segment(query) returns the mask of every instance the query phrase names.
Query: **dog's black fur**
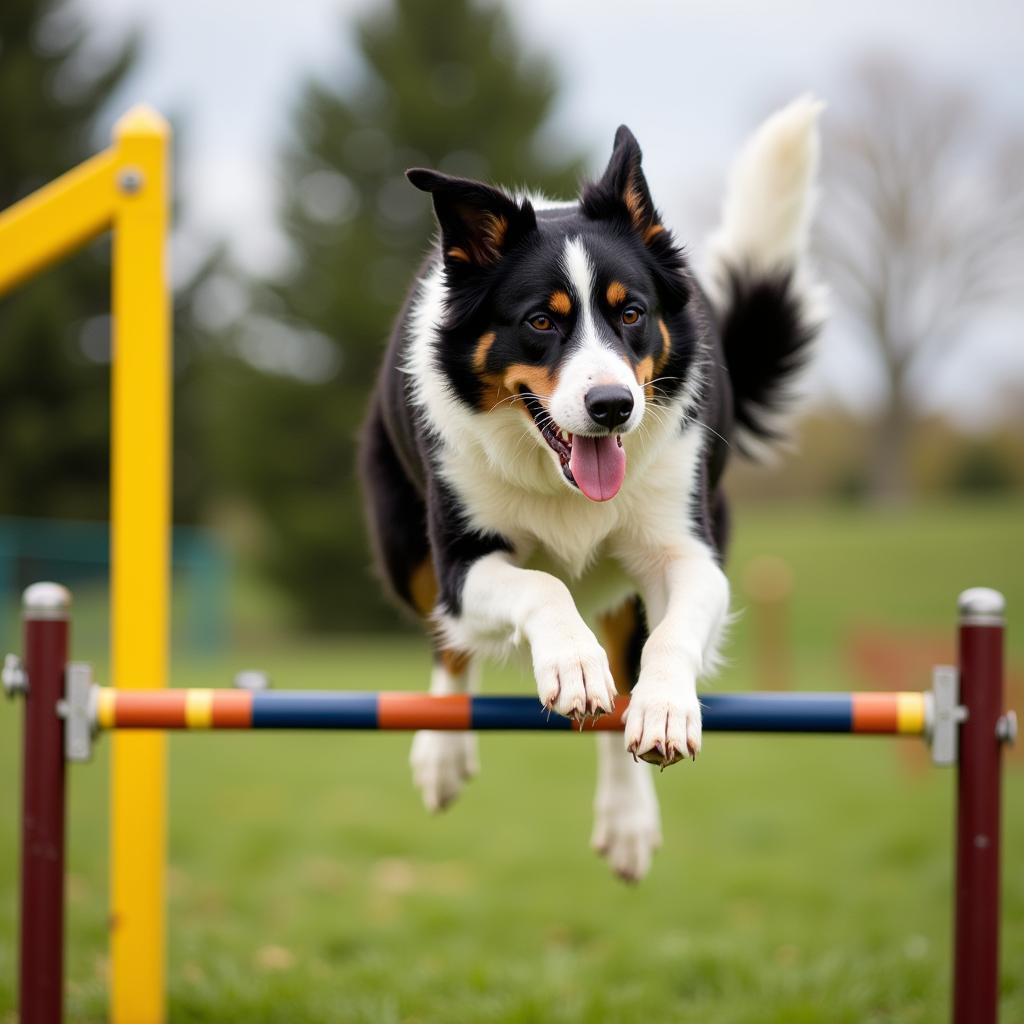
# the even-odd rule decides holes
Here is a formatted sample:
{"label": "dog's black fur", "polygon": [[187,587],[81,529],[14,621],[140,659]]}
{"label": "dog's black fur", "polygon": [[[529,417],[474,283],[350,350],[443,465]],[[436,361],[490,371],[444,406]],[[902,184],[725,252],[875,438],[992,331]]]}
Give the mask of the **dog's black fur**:
{"label": "dog's black fur", "polygon": [[[616,321],[616,309],[605,303],[602,312],[619,354],[635,371],[646,360],[660,364],[650,404],[671,409],[682,388],[695,387],[695,401],[680,418],[680,430],[692,419],[709,428],[691,513],[700,534],[722,559],[728,540],[728,509],[721,483],[738,425],[755,437],[770,439],[776,435],[766,416],[783,398],[789,380],[801,366],[813,333],[792,294],[791,273],[753,274],[742,266],[730,267],[727,303],[720,320],[691,274],[685,254],[662,223],[640,166],[641,150],[625,126],[618,131],[610,164],[600,180],[585,186],[576,205],[536,210],[529,199],[511,196],[491,186],[423,170],[409,171],[410,182],[432,195],[441,231],[440,243],[418,275],[396,323],[372,399],[363,434],[360,461],[370,529],[381,575],[396,599],[424,617],[436,610],[431,588],[416,583],[431,565],[439,607],[453,616],[461,612],[461,585],[468,567],[484,554],[515,547],[502,533],[474,529],[461,496],[440,473],[437,442],[415,402],[415,382],[407,371],[414,302],[430,269],[443,261],[446,296],[442,320],[437,324],[436,366],[451,394],[482,418],[488,415],[488,395],[512,368],[526,366],[553,382],[570,352],[576,307],[562,316],[548,307],[548,296],[567,287],[557,271],[566,238],[583,238],[594,260],[600,293],[614,280],[645,308],[641,325],[627,327]],[[529,323],[532,310],[546,311],[555,329],[537,331]],[[537,421],[523,384],[508,397]],[[624,642],[639,651],[642,614],[635,615],[637,634]],[[484,351],[480,339],[494,335]]]}

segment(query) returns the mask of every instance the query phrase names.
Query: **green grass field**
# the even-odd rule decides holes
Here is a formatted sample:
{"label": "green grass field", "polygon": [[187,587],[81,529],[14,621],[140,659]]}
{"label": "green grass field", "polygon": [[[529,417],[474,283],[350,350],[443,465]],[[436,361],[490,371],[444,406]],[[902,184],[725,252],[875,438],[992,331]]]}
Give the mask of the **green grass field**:
{"label": "green grass field", "polygon": [[[633,1022],[712,1022],[716,1024],[938,1022],[948,1019],[953,775],[908,754],[899,741],[854,737],[781,739],[708,736],[699,763],[676,766],[658,777],[666,840],[648,880],[631,889],[616,881],[588,847],[594,767],[593,742],[580,736],[485,736],[482,774],[452,810],[434,819],[421,810],[407,774],[408,736],[338,735],[175,736],[171,740],[169,1015],[174,1022]],[[1024,664],[1024,504],[927,508],[891,514],[804,507],[739,515],[732,567],[735,580],[755,553],[781,554],[794,567],[794,687],[838,689],[869,684],[852,676],[841,651],[851,627],[882,623],[914,631],[952,630],[956,592],[973,583],[1001,587],[1011,603],[1011,663]],[[107,747],[101,744],[96,763],[71,770],[68,1019],[76,1024],[105,1020]],[[225,685],[235,668],[257,661],[282,687],[421,688],[429,661],[421,643],[362,639],[324,644],[267,642],[216,660],[178,659],[173,676],[180,685]],[[0,1022],[14,1021],[19,713],[7,706],[0,718]],[[1003,1022],[1024,1021],[1024,772],[1014,757],[1005,794]],[[735,627],[731,663],[715,686],[738,690],[751,684],[749,629],[742,617]],[[486,689],[528,691],[532,681],[516,666],[487,672]]]}

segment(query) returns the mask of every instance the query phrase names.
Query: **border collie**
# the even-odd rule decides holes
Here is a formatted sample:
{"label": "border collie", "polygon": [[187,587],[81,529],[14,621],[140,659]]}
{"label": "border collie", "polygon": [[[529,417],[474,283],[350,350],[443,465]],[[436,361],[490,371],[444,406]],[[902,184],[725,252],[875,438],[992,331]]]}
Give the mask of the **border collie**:
{"label": "border collie", "polygon": [[[709,243],[706,272],[698,278],[651,199],[634,136],[619,127],[607,170],[573,201],[555,202],[420,168],[408,171],[409,181],[432,196],[440,237],[412,287],[393,333],[363,430],[360,461],[370,529],[381,576],[394,597],[431,627],[436,654],[429,692],[443,695],[474,690],[479,658],[528,644],[541,705],[578,721],[615,710],[615,693],[631,694],[623,736],[601,730],[593,845],[626,880],[642,878],[660,841],[659,813],[649,763],[665,768],[701,750],[701,714],[696,681],[712,671],[729,613],[729,586],[722,567],[729,531],[721,478],[732,447],[749,452],[782,436],[778,422],[820,322],[820,300],[805,261],[818,158],[818,102],[804,96],[769,118],[748,143],[733,171],[719,228]],[[474,735],[426,731],[415,735],[411,757],[414,780],[430,810],[446,807],[478,768]]]}

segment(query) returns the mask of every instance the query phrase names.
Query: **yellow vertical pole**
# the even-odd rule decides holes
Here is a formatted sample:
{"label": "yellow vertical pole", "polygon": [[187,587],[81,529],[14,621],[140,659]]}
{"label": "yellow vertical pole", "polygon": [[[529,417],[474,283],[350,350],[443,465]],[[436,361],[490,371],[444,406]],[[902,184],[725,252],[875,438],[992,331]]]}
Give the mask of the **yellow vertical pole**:
{"label": "yellow vertical pole", "polygon": [[[120,688],[160,688],[167,683],[170,569],[171,353],[171,316],[166,247],[168,215],[168,124],[156,111],[137,106],[116,124],[114,136],[118,159],[114,223],[113,308],[111,596],[112,680]],[[117,1024],[159,1024],[164,1018],[165,955],[166,747],[163,732],[113,733],[111,809],[111,1020]]]}

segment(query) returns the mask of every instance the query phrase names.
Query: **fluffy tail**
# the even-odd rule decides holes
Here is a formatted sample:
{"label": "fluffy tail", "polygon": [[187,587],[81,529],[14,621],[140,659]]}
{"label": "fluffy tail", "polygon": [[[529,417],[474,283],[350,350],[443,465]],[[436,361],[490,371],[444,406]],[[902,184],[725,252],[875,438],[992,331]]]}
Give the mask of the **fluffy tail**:
{"label": "fluffy tail", "polygon": [[721,224],[709,242],[706,281],[710,298],[718,313],[726,363],[732,384],[738,445],[752,455],[766,442],[785,438],[783,418],[794,404],[793,381],[808,359],[810,345],[824,320],[823,290],[813,283],[806,264],[809,228],[815,202],[819,147],[817,122],[823,103],[804,95],[770,117],[746,144],[733,169],[723,207]]}

